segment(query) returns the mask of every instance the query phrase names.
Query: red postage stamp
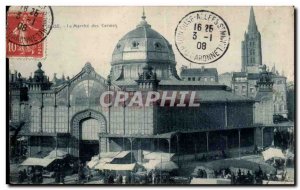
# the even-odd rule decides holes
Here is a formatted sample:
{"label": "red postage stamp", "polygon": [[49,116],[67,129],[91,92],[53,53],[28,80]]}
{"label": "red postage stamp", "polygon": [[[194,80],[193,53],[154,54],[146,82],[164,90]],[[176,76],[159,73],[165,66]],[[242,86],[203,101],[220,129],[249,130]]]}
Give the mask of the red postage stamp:
{"label": "red postage stamp", "polygon": [[[47,7],[36,7],[22,6],[16,9],[10,10],[7,13],[7,32],[6,53],[8,58],[43,58],[45,54],[45,39],[49,33],[52,27],[53,19],[52,15],[52,11],[47,10]],[[47,12],[51,12],[51,14],[47,14]]]}
{"label": "red postage stamp", "polygon": [[30,46],[21,46],[16,44],[9,41],[7,41],[6,46],[6,50],[7,48],[6,54],[8,58],[20,58],[24,57],[29,58],[44,58],[45,54],[45,45],[44,41],[38,44]]}

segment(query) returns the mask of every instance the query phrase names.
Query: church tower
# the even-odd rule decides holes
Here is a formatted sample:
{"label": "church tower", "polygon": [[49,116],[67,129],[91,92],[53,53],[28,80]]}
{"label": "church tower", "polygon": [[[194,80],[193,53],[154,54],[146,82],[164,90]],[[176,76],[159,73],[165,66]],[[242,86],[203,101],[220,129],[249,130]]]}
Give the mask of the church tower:
{"label": "church tower", "polygon": [[261,36],[259,31],[258,31],[253,8],[251,6],[250,15],[248,26],[248,32],[245,32],[244,36],[244,40],[242,42],[242,72],[255,73],[259,73],[259,69],[262,64],[261,40]]}

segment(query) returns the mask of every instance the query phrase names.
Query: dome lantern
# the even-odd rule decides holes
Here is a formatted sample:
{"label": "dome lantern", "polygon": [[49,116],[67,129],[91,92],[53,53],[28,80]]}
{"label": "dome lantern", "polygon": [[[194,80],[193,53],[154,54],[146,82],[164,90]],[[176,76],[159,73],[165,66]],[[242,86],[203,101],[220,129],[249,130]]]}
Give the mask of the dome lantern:
{"label": "dome lantern", "polygon": [[140,27],[147,27],[152,28],[150,27],[152,26],[147,23],[145,14],[144,7],[143,8],[143,13],[141,19],[142,17],[142,19],[138,25],[137,24],[137,28]]}

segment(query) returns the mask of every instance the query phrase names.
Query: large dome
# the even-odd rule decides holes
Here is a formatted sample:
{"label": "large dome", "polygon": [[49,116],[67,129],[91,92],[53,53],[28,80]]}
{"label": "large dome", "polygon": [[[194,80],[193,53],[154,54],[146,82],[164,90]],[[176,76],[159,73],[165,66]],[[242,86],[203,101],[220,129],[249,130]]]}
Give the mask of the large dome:
{"label": "large dome", "polygon": [[141,22],[137,25],[135,29],[129,32],[123,37],[119,40],[113,52],[111,66],[112,64],[111,72],[111,76],[113,80],[134,80],[138,78],[138,74],[142,72],[142,68],[146,65],[150,65],[157,73],[159,79],[169,79],[169,71],[176,72],[176,65],[174,53],[171,44],[160,34],[151,28],[151,24],[150,26],[145,19],[144,13]]}
{"label": "large dome", "polygon": [[129,32],[123,37],[119,41],[116,46],[113,53],[112,60],[112,65],[120,63],[129,62],[158,62],[162,63],[166,62],[175,64],[175,59],[171,44],[161,35],[150,27],[152,26],[148,24],[145,19],[145,16],[142,16],[143,20],[139,23],[135,29]]}

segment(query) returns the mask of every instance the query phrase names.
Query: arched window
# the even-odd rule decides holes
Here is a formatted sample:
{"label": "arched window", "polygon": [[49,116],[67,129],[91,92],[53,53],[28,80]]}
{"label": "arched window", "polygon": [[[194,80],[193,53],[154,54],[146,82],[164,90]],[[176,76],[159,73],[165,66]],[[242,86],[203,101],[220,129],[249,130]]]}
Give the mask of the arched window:
{"label": "arched window", "polygon": [[279,108],[281,109],[278,111],[282,112],[284,110],[284,106],[282,105],[281,104]]}
{"label": "arched window", "polygon": [[89,105],[94,106],[100,105],[100,98],[101,94],[105,91],[105,87],[100,84],[99,82],[92,80],[85,80],[81,82],[76,86],[75,86],[70,95],[70,102],[71,106],[77,106],[75,105],[81,106],[85,106]]}
{"label": "arched window", "polygon": [[127,65],[128,66],[124,66],[124,77],[126,78],[130,78],[131,76],[130,77],[131,71],[131,66]]}
{"label": "arched window", "polygon": [[98,120],[94,119],[87,119],[89,120],[84,120],[81,124],[81,140],[98,140],[98,134],[100,131],[100,122]]}
{"label": "arched window", "polygon": [[138,42],[134,41],[132,43],[132,48],[138,48],[139,44]]}

